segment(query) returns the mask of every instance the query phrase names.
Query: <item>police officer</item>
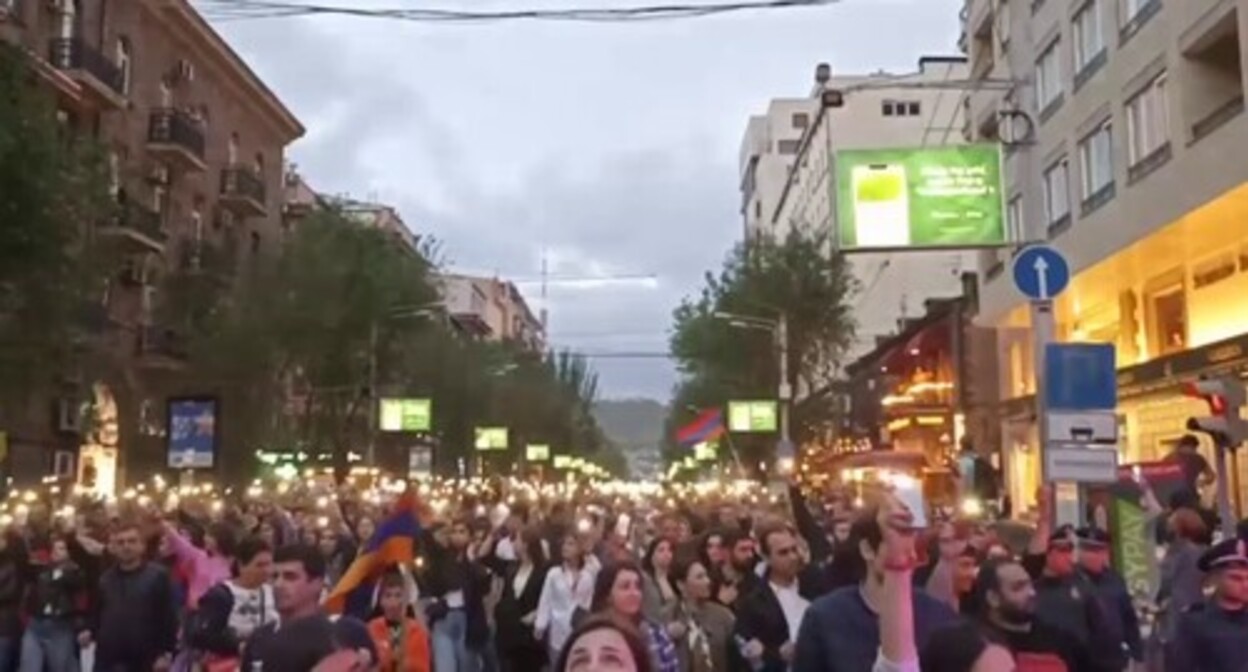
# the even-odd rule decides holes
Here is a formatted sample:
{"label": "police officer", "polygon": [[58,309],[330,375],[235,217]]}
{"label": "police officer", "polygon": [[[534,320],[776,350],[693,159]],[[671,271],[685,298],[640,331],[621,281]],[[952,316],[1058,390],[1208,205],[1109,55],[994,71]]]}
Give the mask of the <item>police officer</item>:
{"label": "police officer", "polygon": [[1099,604],[1101,630],[1095,633],[1093,652],[1102,668],[1116,670],[1125,670],[1130,660],[1143,662],[1143,646],[1140,625],[1131,594],[1123,578],[1110,564],[1110,534],[1104,530],[1093,527],[1084,527],[1077,532],[1079,548],[1079,573]]}
{"label": "police officer", "polygon": [[1243,672],[1248,669],[1248,542],[1237,537],[1222,541],[1206,551],[1197,565],[1211,580],[1214,587],[1213,595],[1205,602],[1196,604],[1180,617],[1174,638],[1169,642],[1166,651],[1166,670],[1176,672]]}

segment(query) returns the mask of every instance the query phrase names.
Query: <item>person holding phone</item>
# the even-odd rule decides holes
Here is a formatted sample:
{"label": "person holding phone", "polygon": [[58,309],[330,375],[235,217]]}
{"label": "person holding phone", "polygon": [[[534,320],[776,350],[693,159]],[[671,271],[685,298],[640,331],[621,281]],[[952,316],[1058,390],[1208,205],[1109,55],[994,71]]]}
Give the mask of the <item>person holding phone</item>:
{"label": "person holding phone", "polygon": [[[885,545],[886,533],[895,524],[890,522],[902,511],[907,512],[906,529],[918,530],[918,507],[905,505],[895,494],[885,494],[878,505],[861,513],[850,528],[849,546],[857,552],[859,584],[840,588],[814,602],[807,612],[797,637],[791,672],[855,672],[872,669],[880,652],[883,639],[880,617],[899,597],[893,592],[897,568]],[[930,641],[935,630],[958,620],[957,614],[946,604],[920,591],[910,591],[909,604],[899,608],[908,611],[895,617],[913,623],[913,644],[920,649]],[[885,657],[902,658],[914,656],[903,650],[892,650],[900,644],[892,642]],[[912,575],[906,574],[904,583],[912,582]]]}

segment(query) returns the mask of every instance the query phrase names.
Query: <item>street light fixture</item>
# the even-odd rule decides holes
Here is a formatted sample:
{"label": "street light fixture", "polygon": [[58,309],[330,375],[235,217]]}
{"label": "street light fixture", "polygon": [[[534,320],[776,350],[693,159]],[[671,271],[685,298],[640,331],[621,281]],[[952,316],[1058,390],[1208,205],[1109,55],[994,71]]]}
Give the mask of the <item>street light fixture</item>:
{"label": "street light fixture", "polygon": [[777,447],[777,466],[779,471],[786,476],[793,471],[795,460],[795,449],[791,439],[790,418],[790,404],[792,396],[792,386],[789,379],[788,360],[788,328],[786,315],[782,312],[774,319],[717,311],[712,314],[714,318],[725,321],[729,325],[737,328],[763,330],[772,334],[778,361],[779,378],[778,395],[780,410],[780,441]]}

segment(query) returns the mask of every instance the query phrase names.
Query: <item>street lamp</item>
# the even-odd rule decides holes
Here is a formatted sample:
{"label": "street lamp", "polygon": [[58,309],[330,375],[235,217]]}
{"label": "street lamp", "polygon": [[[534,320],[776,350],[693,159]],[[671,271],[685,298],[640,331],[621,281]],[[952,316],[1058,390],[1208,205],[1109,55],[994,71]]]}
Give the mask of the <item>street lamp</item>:
{"label": "street lamp", "polygon": [[[366,454],[366,464],[370,467],[376,467],[375,452],[380,397],[377,393],[378,377],[379,320],[375,319],[370,325],[369,344],[368,385],[369,406],[368,419],[368,440]],[[440,307],[437,303],[414,306],[402,306],[390,309],[381,319],[388,321],[433,318],[438,316]]]}
{"label": "street lamp", "polygon": [[795,452],[790,429],[790,403],[792,396],[792,386],[789,379],[788,360],[788,328],[786,315],[782,312],[774,319],[716,311],[712,316],[736,328],[766,331],[772,335],[775,346],[779,373],[778,396],[780,408],[780,439],[777,449],[777,467],[780,472],[788,476],[794,470]]}

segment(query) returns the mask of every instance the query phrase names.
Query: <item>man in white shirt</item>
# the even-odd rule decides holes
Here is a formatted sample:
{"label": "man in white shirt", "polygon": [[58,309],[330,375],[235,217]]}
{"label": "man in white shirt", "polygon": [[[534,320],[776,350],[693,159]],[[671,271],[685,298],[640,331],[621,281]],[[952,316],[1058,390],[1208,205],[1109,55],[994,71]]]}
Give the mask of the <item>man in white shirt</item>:
{"label": "man in white shirt", "polygon": [[758,537],[767,566],[766,581],[738,603],[736,633],[745,643],[743,653],[756,668],[771,672],[781,672],[787,669],[793,658],[794,643],[811,600],[798,580],[801,564],[797,536],[787,525],[779,524],[760,529]]}

